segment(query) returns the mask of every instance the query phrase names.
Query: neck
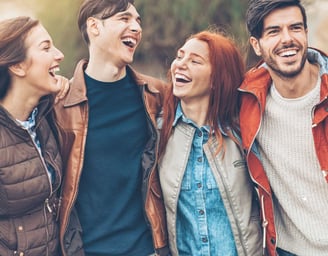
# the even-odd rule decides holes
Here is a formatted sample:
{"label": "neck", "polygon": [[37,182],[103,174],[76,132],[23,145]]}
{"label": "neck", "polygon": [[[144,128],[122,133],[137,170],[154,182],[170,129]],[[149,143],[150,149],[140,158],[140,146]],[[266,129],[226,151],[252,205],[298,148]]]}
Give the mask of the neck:
{"label": "neck", "polygon": [[94,49],[95,48],[92,48],[88,51],[90,51],[90,57],[88,63],[88,65],[85,71],[87,75],[88,75],[94,79],[104,82],[114,82],[119,80],[126,76],[126,63],[122,63],[117,60],[116,61],[114,57],[111,57],[104,55],[104,53]]}
{"label": "neck", "polygon": [[22,97],[19,95],[15,96],[15,95],[8,93],[4,98],[0,100],[0,105],[6,109],[11,115],[14,119],[19,119],[17,120],[23,121],[27,120],[30,115],[30,114],[35,107],[38,103],[38,99],[37,101],[33,99],[29,98]]}
{"label": "neck", "polygon": [[181,99],[181,104],[182,110],[185,116],[190,119],[197,124],[198,127],[201,127],[208,124],[207,115],[208,108],[208,104],[203,104],[197,103],[193,104],[189,103],[188,104],[182,100]]}
{"label": "neck", "polygon": [[311,64],[307,61],[304,66],[302,70],[297,76],[290,78],[280,76],[273,72],[270,72],[274,83],[277,90],[283,98],[298,98],[304,96],[314,88],[316,84],[318,79],[319,68],[316,64]]}

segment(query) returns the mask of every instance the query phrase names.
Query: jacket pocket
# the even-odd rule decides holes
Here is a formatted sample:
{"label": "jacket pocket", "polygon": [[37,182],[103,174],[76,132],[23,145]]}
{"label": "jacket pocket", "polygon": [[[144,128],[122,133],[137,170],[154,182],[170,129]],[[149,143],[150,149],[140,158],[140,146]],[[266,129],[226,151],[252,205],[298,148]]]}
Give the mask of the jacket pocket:
{"label": "jacket pocket", "polygon": [[67,229],[65,233],[64,240],[64,245],[67,256],[84,256],[83,244],[82,239],[82,228],[76,211],[73,207]]}

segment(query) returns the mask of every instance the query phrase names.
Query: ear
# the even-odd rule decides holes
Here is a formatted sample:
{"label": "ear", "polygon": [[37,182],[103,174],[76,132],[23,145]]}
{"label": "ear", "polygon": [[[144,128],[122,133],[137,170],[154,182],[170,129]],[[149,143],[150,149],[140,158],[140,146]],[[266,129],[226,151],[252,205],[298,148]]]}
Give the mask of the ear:
{"label": "ear", "polygon": [[94,36],[95,36],[99,35],[99,31],[98,24],[99,26],[99,21],[98,19],[93,17],[89,17],[86,22],[87,28],[88,33]]}
{"label": "ear", "polygon": [[251,36],[249,40],[251,45],[252,46],[254,51],[257,56],[261,56],[262,55],[261,53],[259,40],[252,36]]}
{"label": "ear", "polygon": [[9,71],[15,75],[19,77],[24,77],[26,74],[25,65],[22,63],[17,63],[19,64],[15,64],[9,67]]}

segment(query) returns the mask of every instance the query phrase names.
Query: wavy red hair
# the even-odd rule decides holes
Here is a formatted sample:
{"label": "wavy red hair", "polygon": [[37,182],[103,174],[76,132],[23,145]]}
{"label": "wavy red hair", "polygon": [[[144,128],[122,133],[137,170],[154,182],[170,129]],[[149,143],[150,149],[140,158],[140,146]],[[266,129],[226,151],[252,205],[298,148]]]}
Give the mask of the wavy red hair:
{"label": "wavy red hair", "polygon": [[[210,129],[213,131],[218,142],[217,154],[221,149],[223,144],[222,136],[218,124],[226,133],[231,134],[230,130],[239,131],[238,124],[239,102],[237,89],[241,83],[243,79],[245,71],[245,62],[237,46],[233,40],[219,32],[206,30],[190,36],[186,41],[193,39],[197,39],[207,43],[210,55],[210,61],[212,68],[211,78],[212,86],[212,95],[211,93],[209,108],[207,112],[207,120],[209,120]],[[161,135],[159,151],[160,158],[165,151],[166,146],[172,131],[172,125],[174,120],[176,108],[178,104],[179,99],[173,95],[171,75],[168,71],[169,87],[168,92],[165,98],[165,104],[163,108],[163,121],[160,135]]]}

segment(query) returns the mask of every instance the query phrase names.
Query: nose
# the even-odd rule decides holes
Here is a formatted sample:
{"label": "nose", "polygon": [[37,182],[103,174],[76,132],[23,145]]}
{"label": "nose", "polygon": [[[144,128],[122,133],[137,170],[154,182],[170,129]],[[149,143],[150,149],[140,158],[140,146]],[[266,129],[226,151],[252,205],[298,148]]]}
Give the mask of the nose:
{"label": "nose", "polygon": [[137,33],[142,32],[142,30],[140,22],[136,21],[138,20],[133,20],[131,23],[130,28],[132,32]]}
{"label": "nose", "polygon": [[54,56],[57,61],[62,61],[64,59],[64,55],[60,50],[55,47],[54,48]]}
{"label": "nose", "polygon": [[282,42],[286,44],[293,42],[293,38],[290,31],[287,29],[283,29],[282,32]]}
{"label": "nose", "polygon": [[176,67],[180,69],[186,68],[186,62],[187,62],[186,58],[179,58],[181,59],[176,59],[175,62]]}

